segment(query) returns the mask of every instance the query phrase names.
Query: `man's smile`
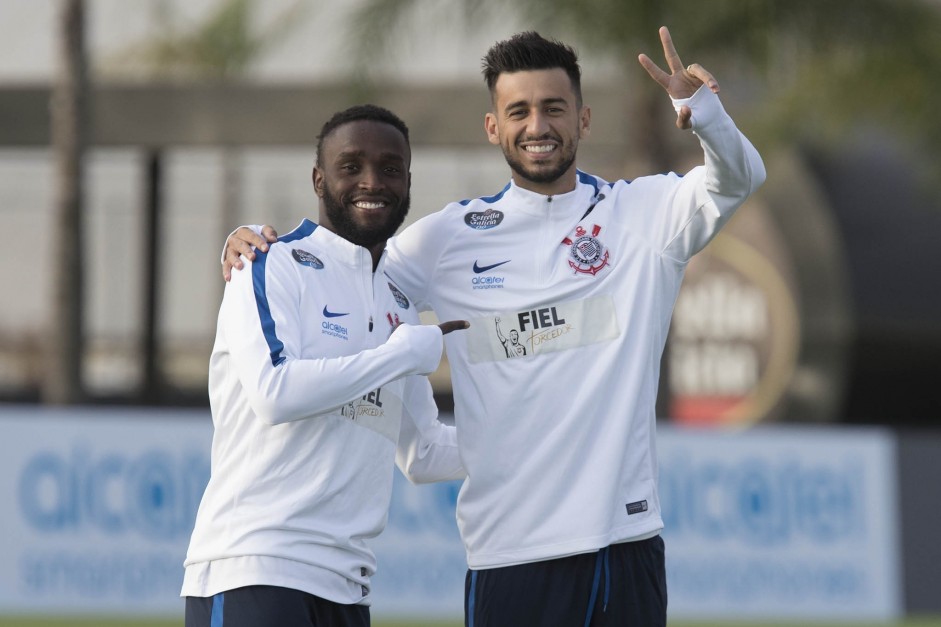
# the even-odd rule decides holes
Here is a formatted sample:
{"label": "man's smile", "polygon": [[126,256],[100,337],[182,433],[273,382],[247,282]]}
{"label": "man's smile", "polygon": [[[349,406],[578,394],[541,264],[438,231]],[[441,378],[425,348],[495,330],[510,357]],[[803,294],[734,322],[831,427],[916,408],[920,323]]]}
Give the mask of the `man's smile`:
{"label": "man's smile", "polygon": [[370,211],[384,209],[392,203],[388,200],[382,199],[357,199],[352,201],[353,206],[359,209]]}
{"label": "man's smile", "polygon": [[534,154],[541,154],[550,153],[556,150],[557,146],[554,144],[537,144],[533,145],[526,145],[522,147],[526,152]]}

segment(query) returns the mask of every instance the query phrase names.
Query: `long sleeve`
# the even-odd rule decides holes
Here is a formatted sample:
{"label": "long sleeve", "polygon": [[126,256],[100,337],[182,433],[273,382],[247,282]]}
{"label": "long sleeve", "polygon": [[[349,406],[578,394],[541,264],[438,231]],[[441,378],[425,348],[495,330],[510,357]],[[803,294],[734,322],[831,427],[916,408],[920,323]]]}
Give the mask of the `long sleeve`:
{"label": "long sleeve", "polygon": [[718,97],[703,85],[691,98],[672,101],[675,109],[688,105],[692,111],[692,130],[699,138],[704,155],[704,165],[694,168],[682,178],[675,177],[675,187],[668,207],[659,209],[667,213],[658,220],[661,227],[657,239],[658,248],[665,256],[684,262],[705,247],[745,200],[760,187],[766,176],[764,165],[756,149],[737,128],[722,106]]}
{"label": "long sleeve", "polygon": [[227,286],[220,314],[220,328],[227,350],[217,357],[231,359],[239,381],[255,414],[265,423],[278,424],[329,412],[366,393],[400,377],[432,372],[439,362],[442,349],[442,332],[435,326],[401,325],[385,344],[350,355],[301,358],[303,320],[318,312],[302,312],[299,307],[300,289],[296,269],[286,254],[275,254],[273,250],[235,274]]}
{"label": "long sleeve", "polygon": [[404,408],[396,455],[396,464],[411,483],[419,483],[463,479],[466,475],[458,453],[456,429],[439,421],[437,408],[433,398],[431,386],[427,378],[423,376],[408,377],[405,385]]}
{"label": "long sleeve", "polygon": [[719,97],[703,86],[692,97],[682,100],[673,100],[674,108],[678,109],[684,105],[690,106],[693,112],[692,130],[700,139],[705,159],[704,185],[715,196],[728,198],[730,203],[736,206],[760,187],[766,176],[764,165],[756,149],[736,127],[722,106]]}

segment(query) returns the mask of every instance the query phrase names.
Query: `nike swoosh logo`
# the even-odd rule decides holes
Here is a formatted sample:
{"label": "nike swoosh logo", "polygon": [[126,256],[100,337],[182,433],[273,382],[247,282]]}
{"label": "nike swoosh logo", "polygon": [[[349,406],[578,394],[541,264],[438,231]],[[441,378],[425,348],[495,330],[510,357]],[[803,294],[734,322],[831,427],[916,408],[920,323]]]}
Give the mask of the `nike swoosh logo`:
{"label": "nike swoosh logo", "polygon": [[473,266],[474,273],[483,273],[507,263],[508,263],[512,260],[508,260],[489,265],[483,266],[479,266],[476,259]]}
{"label": "nike swoosh logo", "polygon": [[332,312],[328,310],[327,306],[324,306],[323,312],[323,316],[329,318],[340,317],[344,316],[349,315],[348,312],[344,313],[340,313]]}

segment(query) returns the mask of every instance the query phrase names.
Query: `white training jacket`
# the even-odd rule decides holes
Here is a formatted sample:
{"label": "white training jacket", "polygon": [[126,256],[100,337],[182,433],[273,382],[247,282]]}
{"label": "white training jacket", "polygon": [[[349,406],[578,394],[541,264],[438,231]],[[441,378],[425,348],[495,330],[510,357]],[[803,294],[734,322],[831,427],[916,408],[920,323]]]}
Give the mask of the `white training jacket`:
{"label": "white training jacket", "polygon": [[385,257],[374,274],[370,252],[307,220],[238,273],[234,272],[223,299],[210,365],[209,389],[214,428],[210,480],[200,505],[186,560],[182,596],[207,596],[246,585],[271,585],[301,590],[340,603],[369,603],[370,579],[377,566],[366,541],[384,529],[391,495],[394,463],[414,482],[463,478],[453,428],[440,423],[426,376],[437,368],[442,352],[442,335],[438,326],[419,326],[415,307],[384,271]]}
{"label": "white training jacket", "polygon": [[673,308],[688,260],[714,237],[740,204],[764,182],[765,170],[757,151],[736,128],[715,95],[703,87],[690,98],[673,102],[691,107],[693,128],[704,150],[705,164],[681,177],[673,173],[610,183],[580,171],[574,191],[547,197],[510,184],[495,196],[454,203],[414,224],[388,243],[387,272],[420,309],[433,309],[440,319],[469,319],[471,328],[445,337],[456,404],[455,414],[461,458],[468,474],[459,496],[457,516],[470,568],[481,569],[555,558],[656,535],[663,526],[657,489],[658,472],[655,443],[655,407],[661,358]]}

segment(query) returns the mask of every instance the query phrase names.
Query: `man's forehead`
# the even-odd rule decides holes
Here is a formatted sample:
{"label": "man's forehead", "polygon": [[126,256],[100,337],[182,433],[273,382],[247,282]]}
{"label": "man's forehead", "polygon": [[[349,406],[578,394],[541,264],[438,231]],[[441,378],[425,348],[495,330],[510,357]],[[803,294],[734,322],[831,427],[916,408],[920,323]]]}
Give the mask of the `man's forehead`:
{"label": "man's forehead", "polygon": [[575,92],[570,78],[563,68],[548,68],[550,69],[528,70],[501,73],[494,86],[494,94],[497,100],[518,99],[521,95],[540,100],[549,99],[575,99]]}
{"label": "man's forehead", "polygon": [[388,123],[374,120],[355,120],[343,124],[335,129],[324,138],[324,150],[344,152],[355,152],[365,154],[375,152],[399,154],[406,157],[410,151],[408,143],[403,134],[395,127]]}

